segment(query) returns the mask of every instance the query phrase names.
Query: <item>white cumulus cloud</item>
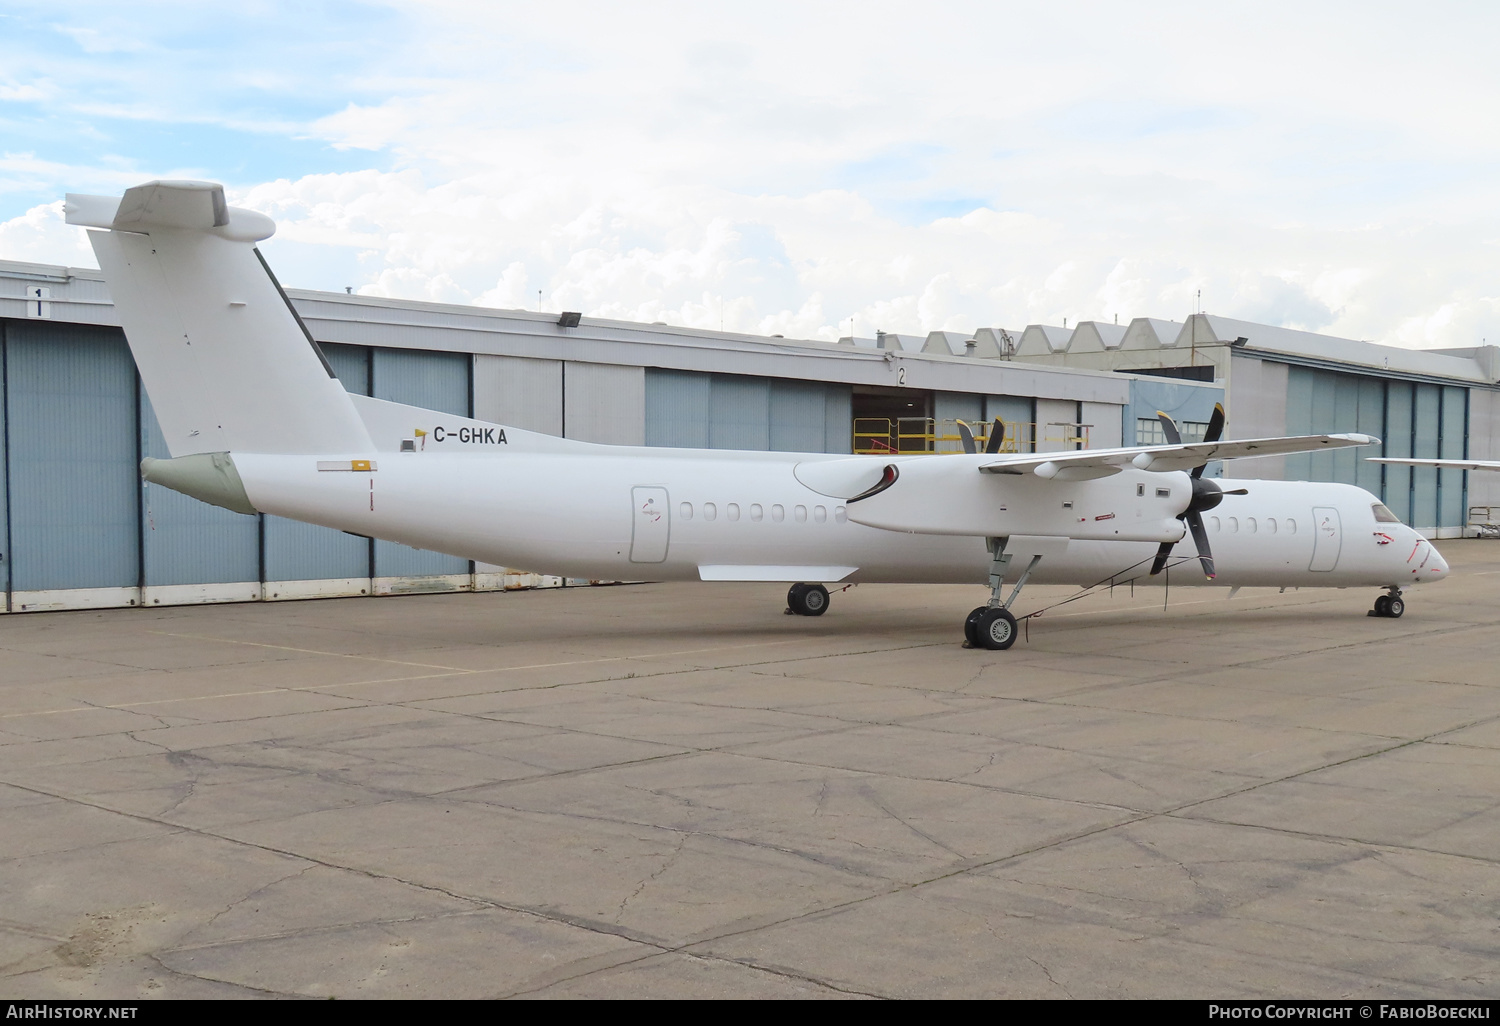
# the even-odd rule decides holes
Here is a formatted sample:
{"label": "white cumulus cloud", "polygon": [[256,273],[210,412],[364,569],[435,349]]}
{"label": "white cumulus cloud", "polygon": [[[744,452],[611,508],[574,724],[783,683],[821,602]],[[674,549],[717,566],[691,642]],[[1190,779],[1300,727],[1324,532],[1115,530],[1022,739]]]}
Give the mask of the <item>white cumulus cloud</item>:
{"label": "white cumulus cloud", "polygon": [[55,48],[0,42],[8,74],[0,89],[0,218],[0,256],[66,262],[80,259],[34,197],[86,183],[116,188],[178,169],[227,181],[234,201],[275,216],[280,230],[265,250],[286,284],[464,303],[582,310],[589,314],[822,338],[881,329],[905,334],[1146,315],[1179,319],[1201,304],[1210,312],[1416,346],[1471,344],[1500,334],[1490,275],[1500,218],[1491,172],[1500,153],[1500,127],[1491,110],[1500,72],[1489,51],[1500,12],[1455,2],[1418,9],[1347,2],[1105,3],[763,3],[752,9],[695,4],[397,2],[311,10],[270,5],[270,15],[312,18],[311,30],[278,47],[273,25],[244,14],[230,31],[181,4],[176,35],[85,1],[55,16]]}

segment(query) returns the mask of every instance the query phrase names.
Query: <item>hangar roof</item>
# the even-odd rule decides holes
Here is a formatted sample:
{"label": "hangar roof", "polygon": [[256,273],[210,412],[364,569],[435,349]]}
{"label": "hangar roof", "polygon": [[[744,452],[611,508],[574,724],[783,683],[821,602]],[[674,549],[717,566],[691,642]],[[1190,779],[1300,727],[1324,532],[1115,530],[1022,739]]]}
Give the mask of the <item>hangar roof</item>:
{"label": "hangar roof", "polygon": [[1180,331],[1176,344],[1180,348],[1192,344],[1195,327],[1200,345],[1204,338],[1206,325],[1213,340],[1224,341],[1247,338],[1246,351],[1253,350],[1264,356],[1280,356],[1419,376],[1445,378],[1493,384],[1500,378],[1494,357],[1481,351],[1486,348],[1500,354],[1498,347],[1481,347],[1471,350],[1416,350],[1262,324],[1202,313],[1190,318]]}
{"label": "hangar roof", "polygon": [[[324,342],[512,356],[834,382],[877,387],[904,387],[975,394],[1013,395],[1126,404],[1129,400],[1129,380],[1109,373],[913,351],[927,341],[923,336],[885,336],[912,345],[879,349],[814,340],[789,339],[588,317],[573,329],[559,326],[558,314],[361,296],[288,288],[287,293],[315,337]],[[118,321],[99,270],[0,261],[0,317],[27,318],[26,286],[39,285],[49,290],[47,317],[55,321],[118,326]]]}

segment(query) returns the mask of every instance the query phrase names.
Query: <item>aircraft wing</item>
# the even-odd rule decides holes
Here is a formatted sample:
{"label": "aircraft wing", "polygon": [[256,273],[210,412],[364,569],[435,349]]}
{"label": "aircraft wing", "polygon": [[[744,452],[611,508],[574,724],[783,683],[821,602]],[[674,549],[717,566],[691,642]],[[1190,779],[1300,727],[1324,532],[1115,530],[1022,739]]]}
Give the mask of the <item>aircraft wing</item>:
{"label": "aircraft wing", "polygon": [[1368,458],[1369,462],[1401,465],[1422,466],[1471,470],[1485,470],[1500,471],[1500,461],[1438,459],[1398,458]]}
{"label": "aircraft wing", "polygon": [[1030,473],[1043,478],[1082,480],[1111,475],[1129,467],[1154,471],[1173,471],[1190,470],[1211,460],[1233,459],[1287,454],[1380,443],[1377,437],[1355,433],[1347,433],[1113,448],[987,457],[977,466],[981,473],[1016,475]]}
{"label": "aircraft wing", "polygon": [[[1378,443],[1373,436],[1353,433],[1142,446],[1016,455],[985,454],[862,456],[799,463],[794,470],[801,483],[818,492],[845,500],[849,520],[867,526],[908,533],[983,536],[1018,535],[1128,541],[1176,542],[1184,535],[1184,512],[1204,507],[1202,496],[1219,492],[1218,486],[1187,473],[1212,459],[1275,455]],[[1102,481],[1125,470],[1163,472],[1149,491],[1141,481]]]}

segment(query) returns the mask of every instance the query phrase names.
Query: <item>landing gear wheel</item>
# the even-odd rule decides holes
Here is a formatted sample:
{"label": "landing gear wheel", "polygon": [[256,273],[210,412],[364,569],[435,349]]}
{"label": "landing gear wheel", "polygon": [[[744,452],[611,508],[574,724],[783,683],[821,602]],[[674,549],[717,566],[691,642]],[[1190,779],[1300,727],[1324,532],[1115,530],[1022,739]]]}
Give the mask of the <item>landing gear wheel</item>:
{"label": "landing gear wheel", "polygon": [[1402,616],[1404,612],[1404,601],[1398,596],[1388,596],[1386,604],[1386,610],[1385,615],[1391,618],[1398,618]]}
{"label": "landing gear wheel", "polygon": [[1390,617],[1389,607],[1390,603],[1390,596],[1386,595],[1381,595],[1374,600],[1373,611],[1374,615],[1381,617]]}
{"label": "landing gear wheel", "polygon": [[981,647],[976,631],[979,618],[987,611],[988,607],[982,606],[976,608],[969,613],[964,622],[964,635],[967,646],[973,648]]}
{"label": "landing gear wheel", "polygon": [[792,586],[787,596],[788,609],[794,614],[804,616],[820,616],[827,610],[830,600],[829,594],[826,588],[819,584],[809,584],[799,583]]}
{"label": "landing gear wheel", "polygon": [[998,607],[984,609],[974,624],[974,633],[979,646],[991,650],[1006,650],[1014,643],[1017,633],[1017,621],[1008,610]]}

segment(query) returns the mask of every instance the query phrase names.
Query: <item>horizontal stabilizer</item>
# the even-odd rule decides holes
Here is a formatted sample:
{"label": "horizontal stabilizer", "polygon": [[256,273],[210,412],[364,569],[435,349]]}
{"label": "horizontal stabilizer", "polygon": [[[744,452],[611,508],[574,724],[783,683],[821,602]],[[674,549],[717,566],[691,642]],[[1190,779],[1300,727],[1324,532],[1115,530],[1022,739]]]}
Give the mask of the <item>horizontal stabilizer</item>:
{"label": "horizontal stabilizer", "polygon": [[146,234],[165,229],[211,232],[221,237],[243,242],[258,242],[274,235],[275,227],[273,220],[255,211],[228,206],[222,186],[215,183],[184,181],[156,181],[127,190],[122,198],[67,193],[65,204],[65,219],[68,224]]}
{"label": "horizontal stabilizer", "polygon": [[228,208],[222,187],[213,183],[182,181],[157,181],[129,189],[125,192],[115,215],[113,227],[127,229],[132,226],[177,228],[206,230],[226,226],[229,222]]}

